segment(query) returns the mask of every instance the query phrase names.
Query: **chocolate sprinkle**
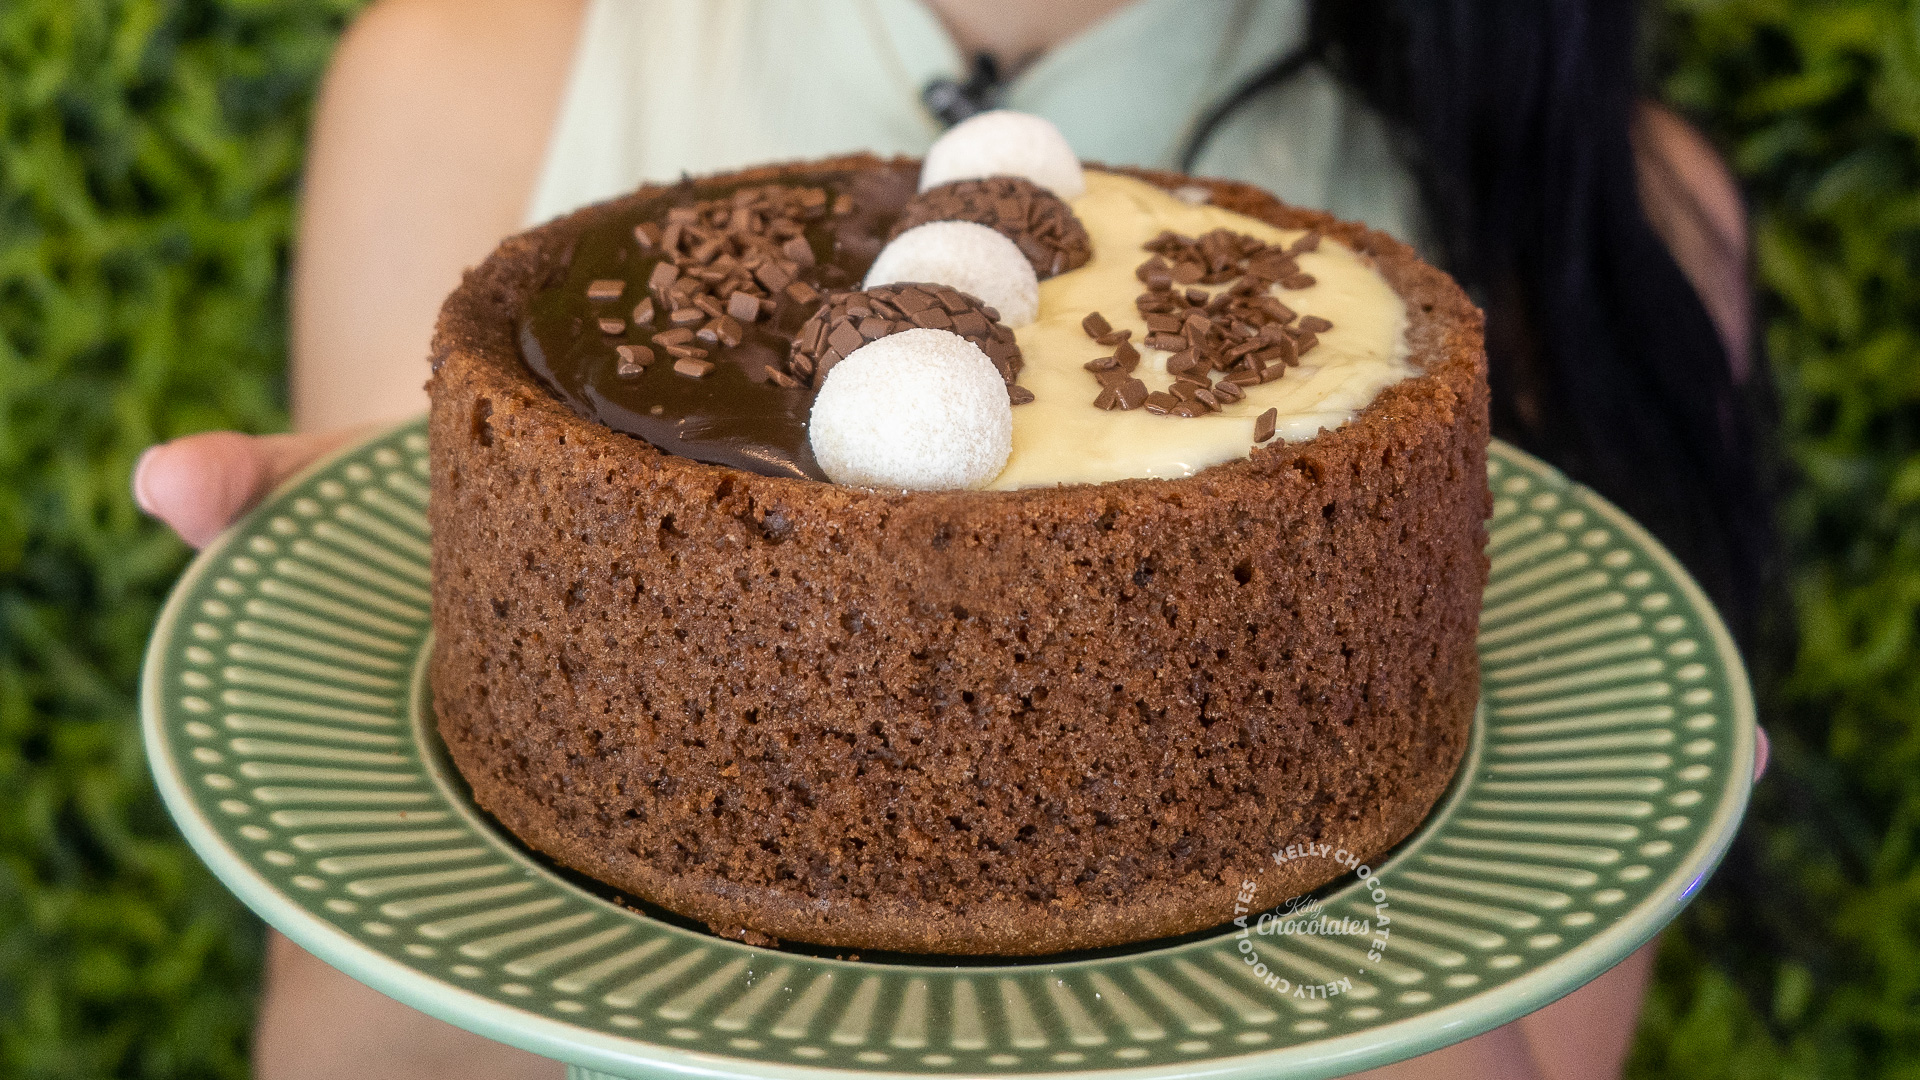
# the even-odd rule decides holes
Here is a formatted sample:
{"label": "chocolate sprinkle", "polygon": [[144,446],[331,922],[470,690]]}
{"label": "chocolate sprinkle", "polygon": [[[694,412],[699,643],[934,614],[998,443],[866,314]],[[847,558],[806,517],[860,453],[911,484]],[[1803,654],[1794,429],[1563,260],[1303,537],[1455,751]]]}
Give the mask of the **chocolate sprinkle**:
{"label": "chocolate sprinkle", "polygon": [[638,376],[654,360],[654,354],[649,347],[637,345],[621,345],[616,347],[617,361],[616,374],[624,379]]}
{"label": "chocolate sprinkle", "polygon": [[[1300,271],[1293,254],[1317,248],[1319,236],[1311,232],[1286,249],[1269,245],[1253,237],[1218,228],[1196,239],[1165,231],[1143,246],[1152,254],[1136,268],[1136,277],[1148,287],[1135,303],[1149,331],[1144,344],[1170,352],[1165,369],[1177,379],[1169,391],[1145,395],[1139,405],[1153,412],[1186,417],[1203,415],[1243,399],[1245,388],[1278,379],[1318,342],[1317,334],[1333,327],[1331,321],[1312,315],[1293,324],[1298,315],[1270,293],[1271,286],[1304,287],[1314,280]],[[1103,408],[1133,408],[1119,397],[1118,377],[1133,370],[1139,359],[1126,331],[1114,331],[1104,316],[1095,311],[1082,320],[1082,328],[1089,336],[1116,349],[1114,355],[1085,363],[1104,389],[1096,404]],[[1226,286],[1211,292],[1197,285]]]}
{"label": "chocolate sprinkle", "polygon": [[1272,438],[1276,430],[1277,414],[1277,408],[1269,408],[1256,419],[1253,438],[1256,444],[1265,442]]}
{"label": "chocolate sprinkle", "polygon": [[740,290],[726,299],[726,313],[744,323],[755,323],[760,320],[760,299],[746,290]]}
{"label": "chocolate sprinkle", "polygon": [[907,204],[889,239],[917,225],[946,220],[968,221],[994,228],[1014,242],[1042,280],[1086,264],[1091,256],[1091,241],[1083,225],[1064,201],[1049,191],[1024,178],[1004,176],[955,181],[922,192]]}
{"label": "chocolate sprinkle", "polygon": [[987,354],[1009,387],[1014,384],[1023,362],[1012,330],[999,322],[993,309],[964,293],[943,285],[907,283],[832,294],[795,335],[786,370],[818,388],[833,365],[871,340],[912,328],[948,329],[966,338]]}

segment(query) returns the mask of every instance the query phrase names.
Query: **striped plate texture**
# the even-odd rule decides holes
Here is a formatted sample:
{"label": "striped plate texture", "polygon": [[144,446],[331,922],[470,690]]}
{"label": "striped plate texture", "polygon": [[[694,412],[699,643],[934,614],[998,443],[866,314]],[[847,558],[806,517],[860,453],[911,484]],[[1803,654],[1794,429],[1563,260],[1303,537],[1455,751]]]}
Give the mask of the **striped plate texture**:
{"label": "striped plate texture", "polygon": [[429,625],[426,437],[416,421],[315,465],[204,552],[179,583],[156,628],[144,670],[143,725],[153,769],[170,810],[199,854],[257,912],[308,950],[390,996],[477,1032],[569,1063],[577,1076],[1051,1073],[1238,1077],[1335,1075],[1442,1046],[1530,1011],[1600,973],[1656,933],[1686,901],[1726,848],[1746,802],[1756,737],[1748,685],[1728,636],[1695,585],[1633,522],[1540,462],[1496,443],[1489,466],[1496,502],[1481,637],[1485,697],[1467,762],[1434,816],[1363,884],[1350,876],[1323,892],[1316,916],[1390,921],[1386,946],[1370,959],[1373,936],[1259,933],[1257,923],[1114,953],[988,965],[893,957],[882,963],[752,948],[634,912],[579,887],[522,849],[473,807],[433,735],[423,676]]}

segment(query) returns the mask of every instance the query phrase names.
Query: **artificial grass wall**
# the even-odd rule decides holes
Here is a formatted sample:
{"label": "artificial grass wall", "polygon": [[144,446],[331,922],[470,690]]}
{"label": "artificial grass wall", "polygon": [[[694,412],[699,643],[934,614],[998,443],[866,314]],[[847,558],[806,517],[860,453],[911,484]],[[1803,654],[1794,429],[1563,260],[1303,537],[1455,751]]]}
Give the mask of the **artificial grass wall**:
{"label": "artificial grass wall", "polygon": [[[0,3],[0,1077],[243,1076],[260,930],[187,851],[167,823],[149,783],[133,717],[136,671],[152,616],[188,553],[130,506],[125,477],[142,446],[207,427],[273,430],[282,424],[284,269],[307,105],[333,39],[358,0],[5,0]],[[1779,686],[1775,765],[1735,859],[1667,940],[1631,1070],[1637,1077],[1920,1076],[1920,1063],[1920,535],[1920,4],[1883,0],[1669,0],[1662,12],[1663,93],[1726,148],[1753,200],[1766,336],[1783,397],[1785,454],[1796,470],[1787,512],[1799,646]]]}
{"label": "artificial grass wall", "polygon": [[1664,941],[1658,985],[1646,1011],[1632,1072],[1643,1077],[1920,1077],[1920,620],[1920,4],[1873,0],[1669,0],[1663,59],[1665,98],[1700,123],[1728,155],[1750,198],[1765,344],[1780,392],[1783,452],[1791,467],[1783,508],[1796,646],[1771,690],[1775,765],[1760,787],[1735,858]]}
{"label": "artificial grass wall", "polygon": [[157,606],[188,553],[131,506],[126,476],[144,444],[204,428],[273,429],[283,424],[284,275],[308,101],[348,5],[273,0],[0,0],[0,1076],[41,1078],[242,1076],[260,949],[259,927],[199,865],[167,821],[148,777],[134,719],[136,671]]}

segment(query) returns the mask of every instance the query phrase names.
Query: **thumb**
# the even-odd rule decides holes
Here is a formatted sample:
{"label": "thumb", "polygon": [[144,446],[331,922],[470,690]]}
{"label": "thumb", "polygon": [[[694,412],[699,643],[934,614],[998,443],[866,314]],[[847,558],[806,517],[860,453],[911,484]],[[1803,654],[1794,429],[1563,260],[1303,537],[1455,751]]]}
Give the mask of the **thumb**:
{"label": "thumb", "polygon": [[282,481],[312,461],[365,431],[358,428],[330,432],[253,436],[227,431],[196,434],[148,448],[134,468],[131,487],[138,507],[168,525],[190,546],[201,548]]}

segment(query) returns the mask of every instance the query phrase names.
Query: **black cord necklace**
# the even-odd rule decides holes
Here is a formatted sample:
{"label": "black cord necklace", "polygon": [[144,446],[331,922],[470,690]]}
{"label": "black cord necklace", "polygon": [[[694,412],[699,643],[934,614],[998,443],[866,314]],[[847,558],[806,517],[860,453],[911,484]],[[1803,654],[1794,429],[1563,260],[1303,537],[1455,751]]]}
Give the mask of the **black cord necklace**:
{"label": "black cord necklace", "polygon": [[950,77],[937,78],[928,82],[921,92],[921,100],[943,126],[950,127],[979,113],[990,110],[997,106],[1005,90],[1000,64],[990,53],[981,52],[974,55],[966,80],[962,82]]}

